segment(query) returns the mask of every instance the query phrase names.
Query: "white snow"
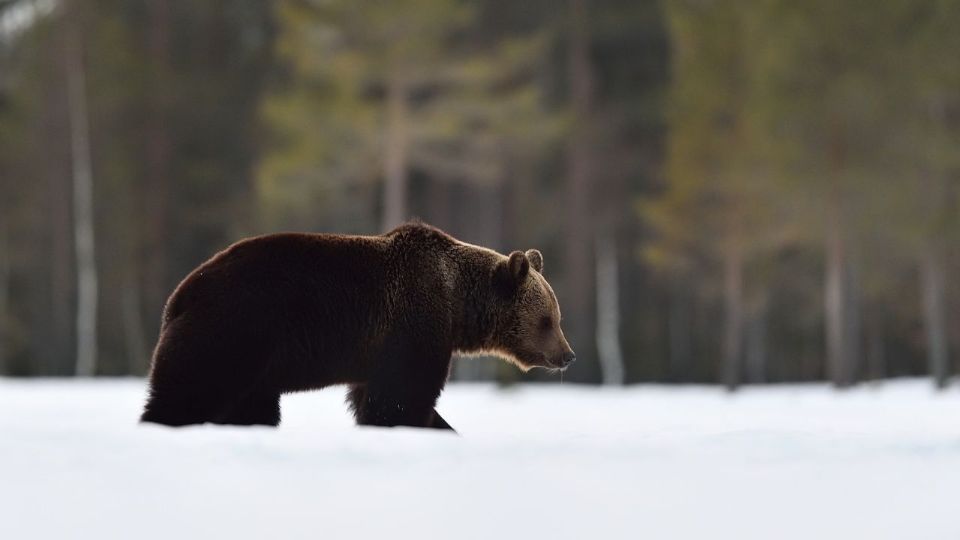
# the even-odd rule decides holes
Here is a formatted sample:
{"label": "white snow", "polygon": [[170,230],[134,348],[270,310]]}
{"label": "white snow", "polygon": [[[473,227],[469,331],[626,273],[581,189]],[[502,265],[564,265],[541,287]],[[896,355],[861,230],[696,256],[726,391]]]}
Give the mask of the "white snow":
{"label": "white snow", "polygon": [[901,381],[838,393],[819,385],[757,388],[730,395],[715,388],[640,386],[614,390],[573,386],[530,386],[504,391],[485,385],[449,385],[437,409],[461,432],[459,437],[426,430],[354,428],[345,410],[342,388],[284,397],[284,423],[279,429],[202,426],[180,430],[136,424],[145,389],[141,380],[31,381],[0,379],[0,539],[302,538],[502,538],[589,539],[594,538],[871,539],[875,538],[960,539],[960,391],[934,392],[925,381]]}

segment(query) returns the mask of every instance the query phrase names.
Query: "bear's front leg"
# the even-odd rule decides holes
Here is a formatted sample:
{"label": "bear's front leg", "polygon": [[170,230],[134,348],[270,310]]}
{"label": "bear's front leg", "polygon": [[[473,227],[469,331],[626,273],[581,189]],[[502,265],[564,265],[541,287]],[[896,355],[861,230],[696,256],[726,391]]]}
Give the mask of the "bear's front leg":
{"label": "bear's front leg", "polygon": [[456,433],[456,430],[445,421],[434,408],[432,421],[429,427],[436,429],[448,430]]}
{"label": "bear's front leg", "polygon": [[445,429],[453,429],[436,412],[434,407],[445,383],[449,371],[450,355],[439,353],[431,354],[395,354],[390,358],[384,358],[378,370],[365,384],[353,386],[347,396],[358,424],[389,427],[402,426]]}
{"label": "bear's front leg", "polygon": [[[367,385],[363,384],[357,384],[350,387],[347,396],[347,401],[359,425],[379,425],[374,422],[374,418],[381,415],[374,414],[370,405],[364,406],[367,398]],[[425,426],[414,426],[436,429],[448,430],[456,432],[442,417],[435,409],[432,409],[430,420]],[[409,425],[407,424],[394,424],[397,425]]]}
{"label": "bear's front leg", "polygon": [[436,417],[434,405],[439,389],[429,393],[411,392],[409,388],[402,389],[387,385],[370,383],[354,387],[348,396],[358,425],[366,425],[388,427],[400,426],[421,427],[435,427]]}

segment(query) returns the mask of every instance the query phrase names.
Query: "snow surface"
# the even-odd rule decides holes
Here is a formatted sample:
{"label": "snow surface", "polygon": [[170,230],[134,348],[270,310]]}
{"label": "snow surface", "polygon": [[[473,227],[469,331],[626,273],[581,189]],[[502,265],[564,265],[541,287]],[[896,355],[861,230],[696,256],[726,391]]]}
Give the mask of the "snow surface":
{"label": "snow surface", "polygon": [[141,380],[31,381],[0,379],[0,539],[302,538],[534,538],[557,539],[626,538],[734,538],[738,539],[847,538],[960,539],[960,391],[936,394],[925,381],[902,381],[837,393],[823,386],[788,386],[748,389],[731,396],[716,388],[641,386],[612,390],[573,386],[529,386],[503,391],[487,385],[450,385],[437,408],[462,436],[420,430],[355,428],[346,413],[342,388],[291,396],[283,399],[284,422],[280,429],[203,426],[179,430],[135,424],[145,391]]}

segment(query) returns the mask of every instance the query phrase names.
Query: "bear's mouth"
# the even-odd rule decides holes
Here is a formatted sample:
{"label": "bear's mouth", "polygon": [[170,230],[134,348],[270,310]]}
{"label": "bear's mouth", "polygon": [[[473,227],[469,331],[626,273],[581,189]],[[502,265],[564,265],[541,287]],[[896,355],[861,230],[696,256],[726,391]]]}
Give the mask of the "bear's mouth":
{"label": "bear's mouth", "polygon": [[551,358],[544,356],[545,367],[557,370],[566,370],[577,359],[573,353],[565,353],[558,357]]}
{"label": "bear's mouth", "polygon": [[552,359],[548,361],[552,368],[563,370],[567,369],[570,365],[576,361],[576,355],[571,351],[562,354],[558,357]]}

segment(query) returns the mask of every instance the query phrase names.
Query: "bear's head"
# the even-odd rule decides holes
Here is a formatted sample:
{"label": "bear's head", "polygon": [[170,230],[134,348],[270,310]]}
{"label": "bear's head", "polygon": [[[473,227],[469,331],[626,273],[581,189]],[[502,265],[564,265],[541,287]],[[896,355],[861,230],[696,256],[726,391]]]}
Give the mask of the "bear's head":
{"label": "bear's head", "polygon": [[551,287],[542,275],[543,257],[539,251],[531,249],[526,252],[513,251],[507,259],[499,262],[495,270],[494,279],[499,298],[498,307],[498,328],[493,337],[493,349],[525,371],[538,367],[549,369],[565,369],[575,360],[575,356],[560,327],[561,316],[557,299]]}

